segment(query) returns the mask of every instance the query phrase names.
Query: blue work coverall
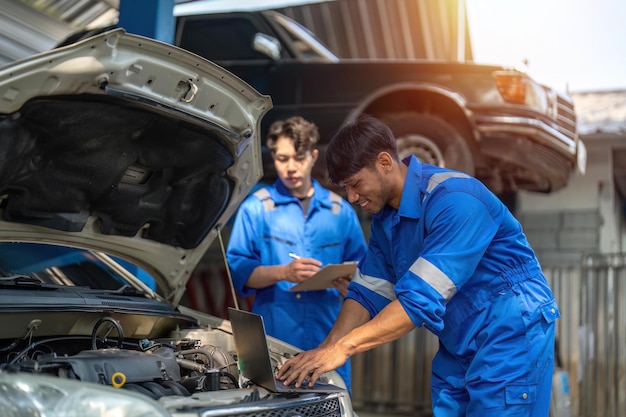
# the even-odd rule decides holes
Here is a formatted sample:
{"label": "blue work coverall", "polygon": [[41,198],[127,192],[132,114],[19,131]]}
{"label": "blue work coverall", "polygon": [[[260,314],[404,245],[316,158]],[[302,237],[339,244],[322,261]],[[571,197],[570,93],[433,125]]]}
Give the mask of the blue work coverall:
{"label": "blue work coverall", "polygon": [[439,349],[432,363],[432,408],[435,416],[548,416],[554,355],[554,322],[560,315],[552,293],[519,223],[502,202],[479,181],[465,174],[421,163],[413,156],[404,161],[408,169],[399,209],[387,206],[372,219],[370,240],[367,253],[360,262],[347,297],[358,301],[374,316],[393,300],[397,298],[416,326],[424,326],[439,337]]}
{"label": "blue work coverall", "polygon": [[[365,252],[366,245],[362,229],[354,209],[338,195],[322,187],[317,181],[313,180],[314,193],[305,214],[298,199],[290,194],[281,181],[277,180],[271,187],[261,188],[243,202],[236,216],[228,244],[227,257],[236,289],[244,297],[255,295],[252,311],[263,316],[267,333],[302,349],[307,350],[315,348],[323,341],[334,324],[340,309],[343,298],[336,288],[314,291],[292,292],[288,291],[295,283],[283,280],[269,287],[257,289],[247,287],[246,283],[253,270],[260,265],[266,266],[290,263],[293,259],[289,257],[290,253],[319,260],[323,265],[348,261],[358,261]],[[350,362],[337,370],[350,388]]]}

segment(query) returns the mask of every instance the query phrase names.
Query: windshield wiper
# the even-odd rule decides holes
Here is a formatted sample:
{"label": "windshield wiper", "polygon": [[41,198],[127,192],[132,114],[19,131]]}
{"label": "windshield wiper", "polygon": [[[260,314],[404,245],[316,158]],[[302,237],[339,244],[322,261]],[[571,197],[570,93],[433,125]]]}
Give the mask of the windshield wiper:
{"label": "windshield wiper", "polygon": [[111,293],[126,295],[145,295],[145,292],[138,289],[128,284],[126,284]]}
{"label": "windshield wiper", "polygon": [[136,295],[147,296],[149,295],[145,292],[128,284],[123,284],[120,288],[113,290],[104,290],[100,289],[96,290],[92,290],[95,292],[108,294],[115,295],[127,295],[131,296]]}
{"label": "windshield wiper", "polygon": [[5,287],[33,288],[40,289],[58,289],[64,287],[59,285],[43,283],[39,278],[33,276],[22,274],[15,275],[7,276],[0,277],[0,286]]}
{"label": "windshield wiper", "polygon": [[0,277],[0,284],[8,283],[18,285],[18,284],[35,285],[41,285],[42,281],[38,278],[27,275],[21,274],[13,275],[4,277]]}

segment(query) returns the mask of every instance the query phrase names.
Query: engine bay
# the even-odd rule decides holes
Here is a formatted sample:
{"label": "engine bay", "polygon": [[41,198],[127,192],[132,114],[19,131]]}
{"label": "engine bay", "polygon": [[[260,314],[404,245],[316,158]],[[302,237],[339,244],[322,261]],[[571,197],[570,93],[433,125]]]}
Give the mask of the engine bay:
{"label": "engine bay", "polygon": [[[34,337],[37,333],[37,319],[33,320],[26,335],[12,340],[0,339],[0,373],[24,373],[46,375],[133,391],[149,397],[160,403],[168,410],[194,410],[200,415],[208,410],[241,408],[244,415],[253,402],[258,407],[291,407],[305,400],[309,404],[321,402],[335,411],[329,415],[339,415],[340,401],[337,394],[284,394],[272,393],[240,376],[232,336],[226,329],[210,326],[169,329],[168,337],[133,339],[124,336],[123,320],[117,320],[109,316],[103,316],[95,324],[90,335],[75,335]],[[289,353],[270,350],[273,365],[278,366],[290,357]]]}
{"label": "engine bay", "polygon": [[[120,322],[110,317],[104,317],[95,324],[91,336],[74,335],[33,338],[34,330],[25,338],[19,338],[0,347],[2,358],[2,369],[7,372],[45,373],[62,378],[74,379],[133,390],[157,399],[170,395],[189,396],[194,393],[240,388],[236,358],[234,351],[197,339],[191,339],[186,337],[130,340],[125,338]],[[203,332],[205,337],[220,330],[206,328],[192,330],[196,335]]]}

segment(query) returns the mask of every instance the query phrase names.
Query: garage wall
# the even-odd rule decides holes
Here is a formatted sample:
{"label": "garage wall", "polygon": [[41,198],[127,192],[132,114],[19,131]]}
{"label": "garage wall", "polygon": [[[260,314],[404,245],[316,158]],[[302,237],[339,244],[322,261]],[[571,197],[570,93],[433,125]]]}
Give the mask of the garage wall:
{"label": "garage wall", "polygon": [[335,1],[278,9],[283,13],[304,25],[317,35],[325,44],[339,56],[345,58],[356,58],[423,59],[457,61],[472,61],[472,52],[465,5],[465,0],[335,0]]}
{"label": "garage wall", "polygon": [[[623,251],[623,235],[621,223],[623,218],[621,199],[618,193],[613,176],[613,150],[617,147],[624,148],[624,137],[614,135],[610,137],[583,137],[587,145],[588,157],[587,171],[585,175],[575,175],[564,189],[548,194],[521,192],[518,199],[518,216],[527,232],[530,243],[537,249],[539,258],[556,266],[558,254],[566,256],[568,251],[583,253],[615,253]],[[548,236],[548,229],[556,233],[552,236]]]}
{"label": "garage wall", "polygon": [[523,213],[518,215],[528,239],[532,247],[543,265],[552,267],[569,266],[580,266],[583,255],[598,252],[600,245],[600,232],[603,221],[599,209],[585,209],[573,210],[565,207],[560,210],[553,210]]}
{"label": "garage wall", "polygon": [[561,319],[557,321],[557,331],[564,368],[569,373],[573,415],[581,417],[604,416],[623,416],[626,409],[626,359],[625,304],[626,273],[624,247],[624,210],[623,193],[619,192],[620,156],[626,149],[625,113],[618,111],[626,101],[606,100],[618,92],[603,94],[597,93],[592,103],[587,96],[584,102],[576,101],[581,98],[574,96],[579,124],[579,131],[587,148],[588,158],[586,175],[575,175],[566,188],[552,194],[520,193],[518,200],[518,214],[531,244],[539,256],[561,310]]}

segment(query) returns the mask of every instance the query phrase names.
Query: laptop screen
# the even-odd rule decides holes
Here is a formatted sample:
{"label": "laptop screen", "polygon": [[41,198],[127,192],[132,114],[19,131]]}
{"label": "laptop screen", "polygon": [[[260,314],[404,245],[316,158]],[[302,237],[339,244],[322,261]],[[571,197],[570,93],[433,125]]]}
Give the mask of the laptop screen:
{"label": "laptop screen", "polygon": [[231,322],[238,362],[239,369],[242,375],[257,384],[271,391],[277,391],[274,376],[274,371],[269,354],[264,325],[262,316],[250,312],[229,308],[229,317]]}
{"label": "laptop screen", "polygon": [[330,393],[340,391],[345,391],[345,388],[326,383],[318,382],[311,386],[304,386],[296,389],[295,385],[286,386],[280,381],[276,381],[271,358],[269,352],[263,318],[257,314],[232,308],[229,307],[229,317],[231,322],[239,369],[242,375],[254,383],[272,392],[305,392]]}

